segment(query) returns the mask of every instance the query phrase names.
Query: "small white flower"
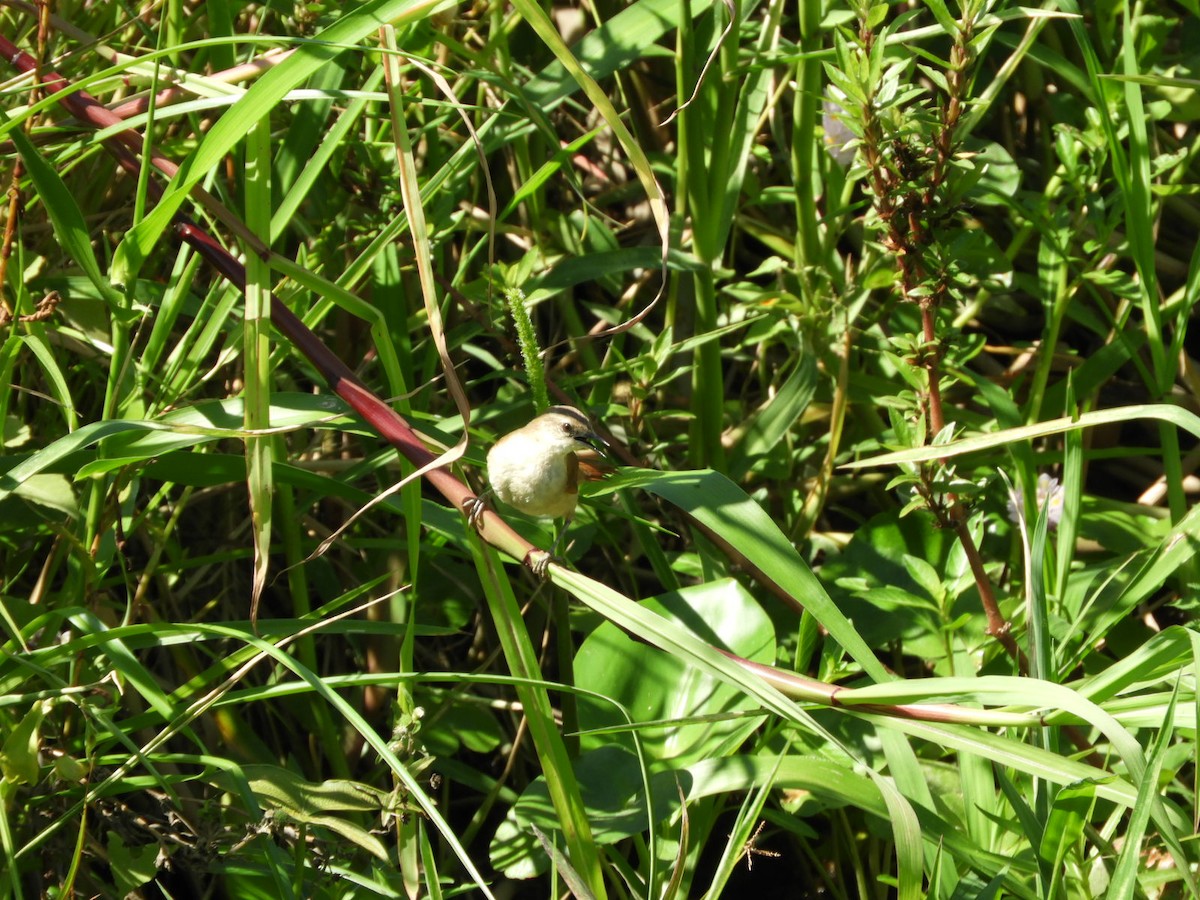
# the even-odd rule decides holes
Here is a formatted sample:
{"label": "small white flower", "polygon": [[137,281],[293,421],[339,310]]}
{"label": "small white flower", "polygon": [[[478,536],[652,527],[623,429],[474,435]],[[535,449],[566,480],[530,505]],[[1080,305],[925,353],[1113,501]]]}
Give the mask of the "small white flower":
{"label": "small white flower", "polygon": [[[1064,491],[1057,479],[1045,473],[1041,473],[1038,477],[1036,492],[1037,509],[1046,508],[1049,528],[1053,529],[1058,525],[1061,518],[1064,498]],[[1024,500],[1017,489],[1013,488],[1009,492],[1008,515],[1011,521],[1020,523]]]}

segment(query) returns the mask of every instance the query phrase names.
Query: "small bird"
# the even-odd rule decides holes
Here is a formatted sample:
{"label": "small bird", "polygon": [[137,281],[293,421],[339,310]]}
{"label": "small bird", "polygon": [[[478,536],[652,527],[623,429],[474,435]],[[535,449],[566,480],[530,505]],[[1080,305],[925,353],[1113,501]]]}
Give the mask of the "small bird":
{"label": "small bird", "polygon": [[489,491],[474,500],[466,511],[470,522],[476,524],[483,511],[484,497],[490,492],[506,504],[532,516],[562,518],[564,522],[549,555],[535,563],[535,573],[543,574],[551,559],[555,556],[576,508],[578,496],[579,462],[576,452],[588,446],[602,452],[606,442],[593,432],[586,415],[573,407],[553,406],[524,426],[503,436],[492,446],[487,455]]}

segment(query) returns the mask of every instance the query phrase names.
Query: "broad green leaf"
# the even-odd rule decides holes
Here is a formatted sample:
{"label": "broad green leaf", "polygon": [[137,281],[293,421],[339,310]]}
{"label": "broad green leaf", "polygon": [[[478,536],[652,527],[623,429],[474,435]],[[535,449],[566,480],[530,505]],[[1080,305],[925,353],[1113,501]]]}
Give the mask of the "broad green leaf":
{"label": "broad green leaf", "polygon": [[[333,779],[322,782],[310,782],[295,773],[281,767],[263,764],[243,766],[240,776],[230,772],[222,773],[220,781],[229,782],[236,778],[244,778],[254,796],[265,809],[271,811],[282,822],[293,821],[328,829],[352,844],[370,853],[382,862],[388,863],[389,855],[382,842],[371,832],[381,813],[399,811],[388,793],[362,783],[341,779]],[[364,825],[355,814],[363,814]]]}
{"label": "broad green leaf", "polygon": [[606,489],[638,487],[660,496],[685,510],[728,542],[777,585],[802,604],[861,667],[876,681],[886,681],[889,677],[857,631],[836,606],[799,554],[772,519],[728,478],[710,470],[671,472],[625,469],[610,481]]}
{"label": "broad green leaf", "polygon": [[[589,730],[624,726],[626,720],[606,698],[631,711],[638,723],[659,723],[639,730],[641,744],[652,759],[674,759],[681,762],[723,755],[734,749],[761,724],[761,717],[729,717],[736,712],[759,708],[740,691],[670,655],[635,640],[608,621],[587,637],[575,659],[576,686],[597,696],[579,698],[579,720],[584,750],[612,743],[613,734],[587,736]],[[735,581],[728,579],[692,587],[643,602],[643,606],[696,633],[700,638],[740,656],[767,664],[774,663],[775,634],[770,621],[754,599]]]}

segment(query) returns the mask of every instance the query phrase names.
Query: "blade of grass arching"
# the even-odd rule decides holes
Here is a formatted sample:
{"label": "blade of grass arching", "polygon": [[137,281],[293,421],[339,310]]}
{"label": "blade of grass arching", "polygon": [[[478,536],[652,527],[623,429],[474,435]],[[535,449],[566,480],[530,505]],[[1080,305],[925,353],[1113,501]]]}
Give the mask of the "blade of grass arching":
{"label": "blade of grass arching", "polygon": [[[1174,712],[1178,698],[1179,680],[1177,679],[1163,722],[1151,751],[1149,762],[1138,783],[1138,796],[1122,836],[1123,842],[1106,894],[1110,900],[1132,898],[1140,893],[1138,875],[1142,859],[1142,844],[1156,799],[1160,795],[1159,779],[1174,731]],[[1176,863],[1181,866],[1181,872],[1195,891],[1195,883],[1190,875],[1190,868],[1185,861],[1176,857]],[[1162,829],[1162,822],[1157,822],[1158,827]]]}
{"label": "blade of grass arching", "polygon": [[211,128],[195,150],[182,164],[153,211],[126,236],[118,249],[125,271],[135,275],[192,189],[225,159],[234,146],[294,88],[346,50],[377,30],[381,22],[409,22],[429,17],[444,0],[370,0],[342,13],[333,24],[299,47],[298,52],[265,73]]}
{"label": "blade of grass arching", "polygon": [[1055,755],[1011,737],[997,735],[982,729],[965,726],[939,724],[899,718],[889,718],[888,726],[946,750],[974,752],[990,760],[995,764],[1063,785],[1090,779],[1096,782],[1098,796],[1130,808],[1137,801],[1137,791],[1129,781],[1066,756]]}
{"label": "blade of grass arching", "polygon": [[[598,582],[557,565],[550,565],[551,578],[587,605],[630,633],[743,691],[763,704],[764,708],[811,731],[842,751],[848,759],[855,760],[854,754],[803,710],[757,674],[748,671],[685,628],[662,617]],[[891,781],[862,763],[868,776],[874,781],[885,801],[892,825],[899,869],[900,897],[918,898],[922,874],[921,851],[921,828],[912,807]]]}
{"label": "blade of grass arching", "polygon": [[1042,710],[1041,718],[1051,725],[1066,720],[1088,722],[1105,736],[1134,777],[1139,777],[1145,765],[1140,745],[1126,729],[1100,707],[1070,688],[1042,680],[1013,676],[982,676],[978,678],[936,677],[924,679],[896,680],[843,691],[838,694],[838,704],[849,709],[864,704],[896,704],[942,702],[961,704],[979,703],[989,706],[1011,706]]}
{"label": "blade of grass arching", "polygon": [[[552,706],[546,691],[534,685],[543,681],[535,650],[523,620],[510,582],[495,550],[472,534],[470,544],[491,615],[511,674],[522,681],[515,688],[540,760],[548,791],[566,842],[571,863],[597,897],[606,897],[598,847],[592,839],[591,829],[571,760],[554,718]],[[566,623],[557,623],[558,627],[566,627]]]}
{"label": "blade of grass arching", "polygon": [[750,672],[687,629],[647,609],[607,586],[579,573],[551,564],[549,571],[553,581],[568,590],[583,603],[635,636],[676,657],[685,660],[725,682],[737,687],[761,703],[765,709],[787,720],[806,727],[836,743],[834,739],[794,702],[758,675]]}
{"label": "blade of grass arching", "polygon": [[485,881],[456,837],[453,830],[419,783],[388,745],[388,741],[377,732],[350,703],[325,685],[320,677],[278,647],[235,629],[229,629],[231,636],[239,637],[287,668],[304,681],[342,716],[348,726],[354,729],[380,757],[420,806],[424,814],[437,829],[442,838],[450,847],[484,896],[493,897]]}
{"label": "blade of grass arching", "polygon": [[[713,0],[694,0],[686,5],[674,0],[639,0],[623,8],[597,28],[572,45],[574,55],[593,79],[601,79],[628,67],[658,45],[658,41],[672,29],[690,27],[690,18],[698,17],[707,11]],[[556,60],[545,67],[524,86],[523,91],[532,105],[549,112],[580,87],[561,60]],[[508,131],[520,127],[520,122],[504,127]]]}
{"label": "blade of grass arching", "polygon": [[644,488],[683,509],[735,546],[749,561],[811,613],[873,681],[888,681],[889,676],[852,624],[836,606],[814,574],[773,520],[736,485],[720,474],[709,471],[661,472],[646,470],[624,470],[608,482],[614,485]]}
{"label": "blade of grass arching", "polygon": [[[757,700],[768,710],[815,733],[833,747],[839,748],[850,761],[858,762],[851,752],[800,708],[755,672],[749,671],[687,629],[669,621],[596,581],[553,564],[549,570],[554,580],[571,591],[577,598],[615,624],[641,639],[737,688]],[[901,863],[901,885],[920,884],[920,861],[906,852]],[[893,792],[890,802],[893,820],[906,829],[911,822],[911,808],[903,798]],[[870,777],[880,782],[882,792],[884,779],[868,769]]]}
{"label": "blade of grass arching", "polygon": [[955,440],[949,443],[890,452],[866,459],[843,464],[840,468],[850,469],[915,463],[957,456],[1003,446],[1010,443],[1055,435],[1078,429],[1147,419],[1169,423],[1200,438],[1200,417],[1190,412],[1168,404],[1141,404],[1089,412],[1073,417],[1064,417],[1040,423]]}
{"label": "blade of grass arching", "polygon": [[[271,269],[268,262],[255,253],[247,253],[246,260],[245,312],[243,332],[244,392],[244,427],[250,431],[270,428],[271,377],[270,346]],[[272,476],[273,438],[265,435],[245,438],[247,462],[247,485],[249,497],[254,558],[250,614],[251,623],[257,621],[259,604],[268,579],[272,533],[274,488]],[[244,150],[245,219],[248,226],[266,246],[270,246],[271,176],[271,135],[269,118],[265,117],[249,132]]]}
{"label": "blade of grass arching", "polygon": [[[69,617],[69,621],[81,636],[95,635],[98,642],[102,643],[113,674],[120,677],[125,685],[133,687],[145,703],[164,721],[169,721],[176,713],[176,706],[160,687],[157,679],[141,662],[126,642],[108,633],[112,631],[91,612],[80,610]],[[187,728],[181,731],[198,746],[204,746],[198,737]],[[123,740],[124,732],[115,728],[114,733],[120,732],[118,739]]]}
{"label": "blade of grass arching", "polygon": [[66,373],[62,369],[46,336],[46,326],[41,323],[28,323],[24,327],[28,328],[28,334],[13,333],[12,340],[17,344],[23,344],[40,364],[51,395],[63,414],[67,431],[72,431],[78,428],[78,419]]}

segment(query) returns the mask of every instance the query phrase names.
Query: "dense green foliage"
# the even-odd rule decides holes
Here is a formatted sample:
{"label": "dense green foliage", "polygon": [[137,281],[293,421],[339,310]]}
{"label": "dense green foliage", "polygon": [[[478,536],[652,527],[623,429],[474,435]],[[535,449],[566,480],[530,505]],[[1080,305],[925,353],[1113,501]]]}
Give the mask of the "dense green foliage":
{"label": "dense green foliage", "polygon": [[[1198,516],[1191,503],[1200,385],[1185,334],[1200,288],[1197,0],[1021,6],[996,0],[812,3],[647,0],[560,7],[410,0],[260,5],[170,0],[157,6],[60,2],[39,28],[33,8],[4,6],[0,34],[125,118],[143,165],[138,178],[116,166],[102,131],[71,116],[16,60],[3,87],[4,264],[0,313],[0,896],[517,896],[1154,897],[1196,893]],[[272,302],[285,304],[440,453],[466,483],[482,488],[486,446],[551,401],[585,408],[610,441],[617,471],[585,487],[566,556],[544,582],[497,550],[521,546],[499,523],[469,528],[453,480],[428,482],[326,383],[321,366],[270,323]],[[244,292],[171,229],[174,212],[195,218],[247,266]],[[533,545],[550,547],[554,526],[498,510]],[[152,157],[180,166],[169,186]]]}

